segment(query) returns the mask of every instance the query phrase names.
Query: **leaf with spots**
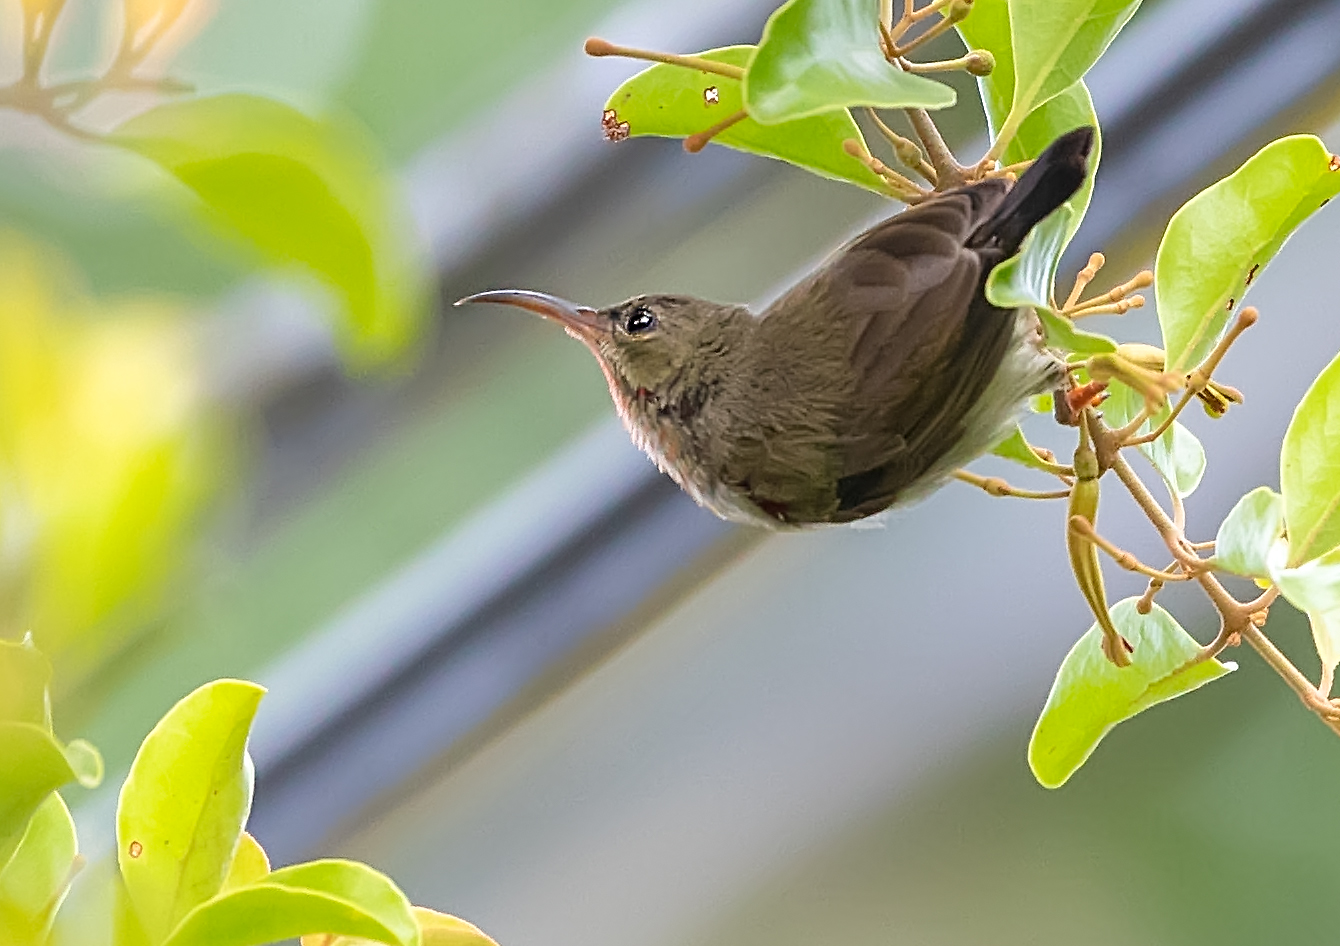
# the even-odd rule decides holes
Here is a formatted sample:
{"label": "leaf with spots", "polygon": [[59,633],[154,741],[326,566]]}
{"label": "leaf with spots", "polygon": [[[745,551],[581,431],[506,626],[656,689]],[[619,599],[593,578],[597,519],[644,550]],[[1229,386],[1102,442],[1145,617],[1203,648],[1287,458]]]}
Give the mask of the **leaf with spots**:
{"label": "leaf with spots", "polygon": [[1219,340],[1232,313],[1240,306],[1251,285],[1294,230],[1340,191],[1340,157],[1331,154],[1319,139],[1307,134],[1274,140],[1250,158],[1236,171],[1198,194],[1179,209],[1168,224],[1157,253],[1154,290],[1170,371],[1186,371],[1201,362]]}
{"label": "leaf with spots", "polygon": [[[626,81],[609,97],[603,121],[607,136],[614,138],[649,136],[684,138],[698,134],[744,109],[741,80],[667,64],[656,64]],[[711,141],[735,149],[782,160],[831,179],[845,181],[887,195],[888,191],[880,178],[842,148],[844,140],[864,141],[859,128],[847,110],[837,110],[822,115],[766,126],[747,117],[718,132]],[[754,46],[732,46],[699,53],[700,59],[747,68],[756,52]]]}
{"label": "leaf with spots", "polygon": [[228,875],[251,804],[254,775],[246,747],[250,727],[264,690],[255,684],[234,680],[220,680],[202,686],[178,702],[153,729],[141,745],[122,788],[117,813],[118,862],[129,898],[142,925],[152,941],[162,942],[185,915],[220,891]]}

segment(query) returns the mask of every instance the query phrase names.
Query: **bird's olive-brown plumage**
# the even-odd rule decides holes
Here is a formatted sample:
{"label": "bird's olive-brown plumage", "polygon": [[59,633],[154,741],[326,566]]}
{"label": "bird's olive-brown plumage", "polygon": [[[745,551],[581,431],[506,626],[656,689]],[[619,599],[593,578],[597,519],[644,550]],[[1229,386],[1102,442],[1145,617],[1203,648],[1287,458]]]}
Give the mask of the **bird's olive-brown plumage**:
{"label": "bird's olive-brown plumage", "polygon": [[959,466],[989,449],[1007,433],[1029,396],[1057,387],[1065,366],[1043,346],[1032,310],[1006,310],[989,304],[982,289],[990,269],[1014,253],[1032,227],[1068,198],[1082,182],[1093,131],[1082,128],[1057,140],[1015,186],[1002,179],[985,180],[934,197],[875,226],[851,242],[757,316],[743,306],[723,305],[685,296],[646,295],[597,311],[537,293],[509,291],[482,293],[465,300],[517,304],[561,323],[596,354],[620,415],[635,441],[696,500],[725,518],[782,528],[856,521],[931,490]]}

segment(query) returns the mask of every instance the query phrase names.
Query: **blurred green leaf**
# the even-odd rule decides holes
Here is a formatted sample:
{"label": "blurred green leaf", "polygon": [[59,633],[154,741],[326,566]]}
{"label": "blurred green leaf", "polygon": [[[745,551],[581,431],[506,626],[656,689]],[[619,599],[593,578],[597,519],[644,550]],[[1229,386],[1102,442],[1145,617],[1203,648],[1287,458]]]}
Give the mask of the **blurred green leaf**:
{"label": "blurred green leaf", "polygon": [[744,80],[744,99],[751,117],[765,124],[775,124],[852,106],[942,108],[954,105],[957,93],[946,85],[902,70],[888,63],[880,49],[877,0],[789,0],[768,19],[756,54]]}
{"label": "blurred green leaf", "polygon": [[238,840],[238,843],[222,887],[224,891],[252,884],[262,879],[271,869],[267,854],[251,834],[243,830]]}
{"label": "blurred green leaf", "polygon": [[1311,624],[1316,650],[1323,666],[1330,672],[1340,663],[1340,547],[1295,567],[1282,567],[1277,555],[1272,555],[1270,561],[1272,579],[1289,602],[1307,614]]}
{"label": "blurred green leaf", "polygon": [[101,779],[101,763],[96,751],[86,743],[79,743],[73,752],[68,751],[43,725],[17,722],[0,722],[0,786],[0,865],[7,864],[16,849],[33,814],[52,791],[75,780],[85,787],[95,787]]}
{"label": "blurred green leaf", "polygon": [[1063,92],[1083,77],[1139,6],[1139,0],[1010,0],[1010,13],[1014,87],[1009,115],[1001,123],[1003,132],[1008,134],[1019,127],[1033,110]]}
{"label": "blurred green leaf", "polygon": [[1072,214],[1070,207],[1063,205],[1033,229],[1024,240],[1019,253],[996,266],[988,276],[985,292],[990,302],[1001,307],[1029,306],[1046,309],[1053,308],[1052,287],[1056,267]]}
{"label": "blurred green leaf", "polygon": [[1220,526],[1216,537],[1214,560],[1219,567],[1239,575],[1256,578],[1269,577],[1268,557],[1273,546],[1280,539],[1284,529],[1284,505],[1282,496],[1267,487],[1262,486],[1250,491],[1238,501]]}
{"label": "blurred green leaf", "polygon": [[1131,667],[1117,668],[1102,654],[1102,633],[1096,622],[1076,644],[1064,659],[1030,741],[1028,757],[1034,775],[1042,786],[1056,789],[1081,767],[1106,733],[1117,724],[1159,703],[1187,693],[1237,668],[1213,659],[1186,666],[1200,652],[1200,645],[1164,610],[1155,603],[1147,616],[1138,614],[1134,597],[1116,603],[1110,610],[1113,623],[1133,648]]}
{"label": "blurred green leaf", "polygon": [[339,860],[322,860],[277,870],[255,884],[228,891],[194,909],[171,934],[164,946],[257,946],[286,938],[322,933],[354,937],[394,946],[418,946],[423,940],[408,900],[388,878],[364,864]]}
{"label": "blurred green leaf", "polygon": [[1289,566],[1296,566],[1340,546],[1340,356],[1336,356],[1318,376],[1299,403],[1284,437],[1281,453],[1281,489],[1289,538]]}
{"label": "blurred green leaf", "polygon": [[[1151,463],[1169,485],[1177,490],[1179,496],[1187,497],[1199,486],[1207,463],[1203,447],[1193,433],[1178,421],[1174,421],[1170,428],[1152,442],[1140,445],[1138,449]],[[1113,427],[1121,427],[1133,420],[1145,404],[1142,395],[1120,382],[1114,381],[1109,385],[1109,397],[1103,403],[1102,408],[1105,421]],[[1158,413],[1144,422],[1139,428],[1138,435],[1148,433],[1164,422],[1170,413],[1170,407],[1165,403]]]}
{"label": "blurred green leaf", "polygon": [[401,354],[422,325],[429,281],[420,253],[410,240],[411,228],[370,146],[350,128],[315,120],[279,102],[251,95],[229,94],[160,105],[120,125],[110,140],[159,164],[197,195],[215,218],[275,264],[302,266],[334,291],[342,304],[337,333],[347,355],[357,365],[370,365]]}
{"label": "blurred green leaf", "polygon": [[117,859],[131,900],[145,930],[155,942],[164,939],[182,917],[221,890],[250,808],[254,775],[244,747],[264,689],[246,681],[218,680],[200,687],[177,703],[144,739],[121,791],[117,815]]}
{"label": "blurred green leaf", "polygon": [[[626,122],[629,136],[685,137],[702,132],[744,108],[740,80],[659,63],[627,80],[612,94],[604,108],[615,112],[615,123]],[[847,181],[885,195],[889,192],[877,175],[842,149],[846,139],[865,140],[848,110],[840,109],[820,115],[774,125],[763,125],[747,117],[712,137],[713,142],[736,149],[783,160],[832,179]],[[744,67],[752,60],[755,46],[735,46],[698,53],[698,58]]]}
{"label": "blurred green leaf", "polygon": [[52,670],[49,662],[33,643],[29,635],[20,643],[0,639],[0,722],[21,722],[42,726],[51,732],[51,721],[48,691]]}
{"label": "blurred green leaf", "polygon": [[[422,933],[422,946],[496,946],[495,941],[471,924],[459,918],[421,907],[415,906],[412,911]],[[363,938],[323,934],[313,934],[302,937],[301,946],[370,946],[374,942]]]}
{"label": "blurred green leaf", "polygon": [[1170,371],[1185,371],[1200,363],[1218,341],[1232,312],[1240,305],[1249,288],[1291,233],[1340,190],[1340,163],[1316,137],[1299,135],[1279,139],[1265,146],[1234,172],[1193,197],[1171,218],[1158,250],[1155,271],[1155,294]]}
{"label": "blurred green leaf", "polygon": [[0,411],[0,528],[10,548],[0,568],[0,630],[35,629],[46,653],[62,666],[62,678],[70,682],[109,650],[124,645],[126,636],[161,599],[167,578],[181,568],[185,541],[224,464],[218,423],[205,407],[193,342],[171,307],[145,298],[96,305],[77,293],[78,278],[49,254],[13,235],[0,234]]}
{"label": "blurred green leaf", "polygon": [[78,850],[74,823],[60,795],[52,791],[35,811],[10,862],[0,870],[0,942],[8,946],[40,946],[44,944],[54,916],[68,889],[75,869]]}

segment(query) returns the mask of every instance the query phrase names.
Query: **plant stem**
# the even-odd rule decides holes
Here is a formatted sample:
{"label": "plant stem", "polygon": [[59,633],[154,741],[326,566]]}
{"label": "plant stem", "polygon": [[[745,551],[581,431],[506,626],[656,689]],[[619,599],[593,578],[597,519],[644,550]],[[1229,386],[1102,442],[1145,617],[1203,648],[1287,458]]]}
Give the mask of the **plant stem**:
{"label": "plant stem", "polygon": [[935,189],[940,191],[962,186],[967,180],[967,168],[959,164],[945,142],[937,127],[926,110],[912,108],[904,110],[924,148],[937,177]]}
{"label": "plant stem", "polygon": [[585,40],[584,49],[587,54],[594,57],[614,56],[675,65],[739,80],[744,79],[745,68],[728,64],[715,62],[696,56],[685,56],[616,45],[598,37],[592,37]]}

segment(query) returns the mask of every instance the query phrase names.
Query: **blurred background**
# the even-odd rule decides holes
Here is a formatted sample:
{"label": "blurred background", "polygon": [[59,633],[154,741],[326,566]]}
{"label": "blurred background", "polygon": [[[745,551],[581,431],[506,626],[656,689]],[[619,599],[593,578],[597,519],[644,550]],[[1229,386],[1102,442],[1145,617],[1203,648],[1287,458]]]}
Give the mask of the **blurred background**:
{"label": "blurred background", "polygon": [[[356,857],[390,873],[414,901],[469,918],[507,946],[858,943],[1238,943],[1333,937],[1340,747],[1251,652],[1225,681],[1122,725],[1062,791],[1039,789],[1023,759],[1029,732],[1061,657],[1091,622],[1067,571],[1060,506],[996,500],[956,483],[878,529],[774,537],[726,526],[695,507],[627,443],[590,355],[551,326],[516,312],[448,305],[473,290],[525,286],[601,306],[643,291],[673,291],[756,304],[894,205],[854,188],[716,147],[690,157],[672,140],[602,141],[603,100],[637,65],[581,56],[585,35],[682,52],[756,40],[772,0],[494,0],[486,5],[395,0],[193,0],[162,43],[160,64],[203,94],[252,91],[339,125],[375,155],[424,264],[432,304],[392,352],[339,324],[338,306],[308,279],[264,268],[208,221],[190,191],[141,156],[66,134],[11,109],[0,116],[0,634],[31,632],[56,663],[57,731],[91,739],[107,756],[109,788],[70,794],[87,848],[108,843],[115,788],[145,732],[176,700],[207,679],[239,675],[269,686],[252,744],[258,775],[252,830],[279,864],[323,854]],[[1340,148],[1340,3],[1335,0],[1149,0],[1088,79],[1106,135],[1098,189],[1066,270],[1100,247],[1110,260],[1103,288],[1149,264],[1169,213],[1276,135],[1309,131]],[[1221,421],[1195,420],[1210,472],[1188,506],[1192,532],[1205,539],[1242,492],[1278,481],[1278,447],[1294,403],[1340,346],[1334,271],[1340,214],[1329,210],[1303,228],[1252,289],[1263,316],[1221,371],[1248,399]],[[91,75],[110,57],[122,12],[111,0],[69,0],[48,60],[55,80]],[[1132,506],[1108,491],[1104,530],[1122,547],[1153,554]],[[94,102],[79,121],[103,131],[160,100],[139,91]],[[20,75],[20,3],[0,0],[0,85]],[[1280,605],[1268,629],[1310,673],[1308,626]],[[970,103],[946,127],[967,156],[982,147],[981,111]],[[1129,341],[1157,338],[1150,307],[1101,328]],[[1194,595],[1164,600],[1204,640],[1214,629]],[[1142,586],[1107,568],[1114,599]],[[1029,437],[1067,450],[1042,417]]]}

